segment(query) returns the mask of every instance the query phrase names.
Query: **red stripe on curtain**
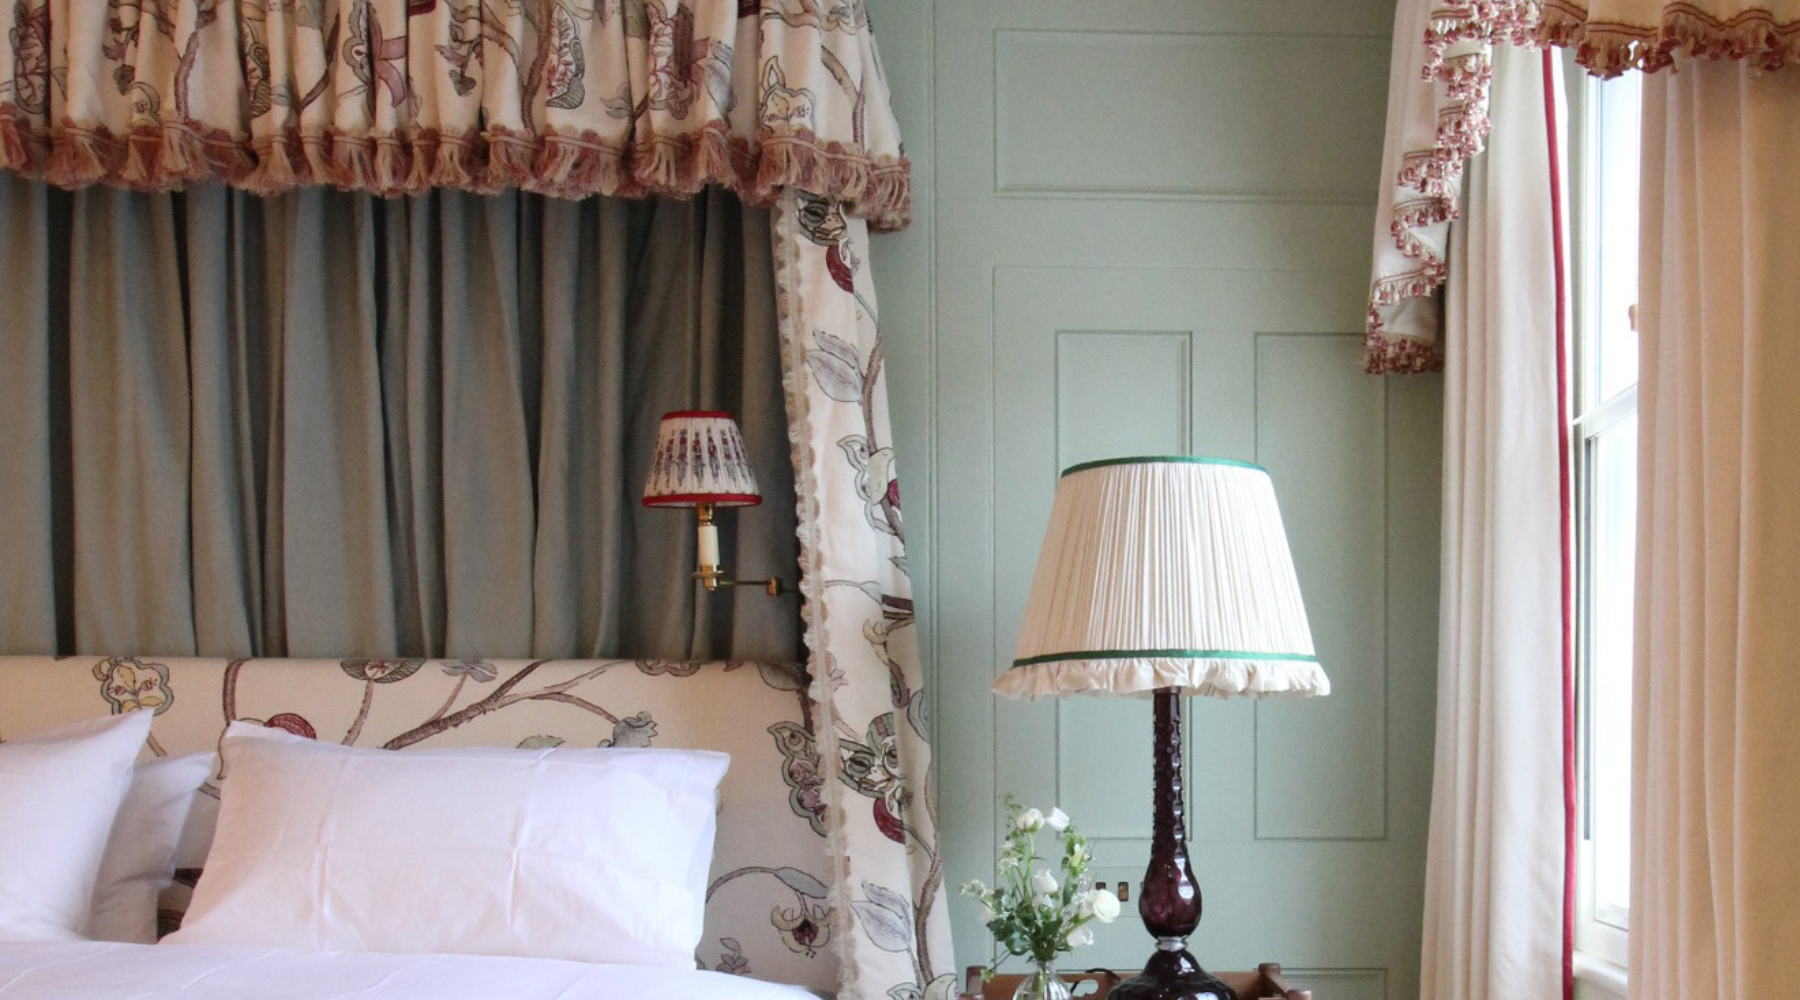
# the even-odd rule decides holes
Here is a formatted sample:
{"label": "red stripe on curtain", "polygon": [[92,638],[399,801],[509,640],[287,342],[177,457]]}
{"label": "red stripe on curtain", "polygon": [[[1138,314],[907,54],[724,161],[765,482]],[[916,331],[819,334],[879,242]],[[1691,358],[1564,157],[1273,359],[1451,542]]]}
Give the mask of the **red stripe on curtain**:
{"label": "red stripe on curtain", "polygon": [[1574,594],[1572,469],[1569,424],[1570,393],[1568,335],[1568,302],[1565,212],[1557,110],[1558,79],[1554,68],[1555,50],[1544,49],[1542,59],[1552,215],[1556,305],[1555,310],[1556,361],[1561,525],[1561,560],[1565,849],[1562,970],[1564,1000],[1574,1000],[1573,970],[1577,825],[1577,772],[1576,767]]}

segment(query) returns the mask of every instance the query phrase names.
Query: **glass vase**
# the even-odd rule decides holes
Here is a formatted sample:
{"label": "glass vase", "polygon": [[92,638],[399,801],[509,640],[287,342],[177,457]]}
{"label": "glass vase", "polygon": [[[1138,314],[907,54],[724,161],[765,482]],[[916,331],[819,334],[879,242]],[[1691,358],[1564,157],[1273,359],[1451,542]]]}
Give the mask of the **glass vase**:
{"label": "glass vase", "polygon": [[1052,961],[1039,961],[1034,963],[1032,971],[1024,977],[1014,992],[1012,1000],[1071,1000],[1071,991],[1069,985],[1058,975]]}

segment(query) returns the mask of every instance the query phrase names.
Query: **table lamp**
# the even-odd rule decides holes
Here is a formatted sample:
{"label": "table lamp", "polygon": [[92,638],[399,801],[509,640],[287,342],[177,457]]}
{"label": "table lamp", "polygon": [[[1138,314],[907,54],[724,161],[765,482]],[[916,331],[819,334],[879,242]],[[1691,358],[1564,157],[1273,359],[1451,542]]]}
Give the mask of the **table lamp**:
{"label": "table lamp", "polygon": [[1183,816],[1180,712],[1183,696],[1307,696],[1328,694],[1329,683],[1316,658],[1297,579],[1269,474],[1259,465],[1224,459],[1179,456],[1122,458],[1069,467],[1059,480],[1013,663],[992,685],[996,693],[1019,700],[1079,693],[1153,698],[1154,820],[1150,859],[1137,907],[1158,948],[1140,975],[1119,984],[1109,994],[1115,1000],[1237,1000],[1230,987],[1204,971],[1185,947],[1202,914],[1201,896],[1188,861]]}
{"label": "table lamp", "polygon": [[661,419],[654,458],[642,501],[645,507],[694,508],[698,517],[698,566],[694,576],[707,591],[740,584],[761,585],[771,596],[784,592],[779,577],[752,581],[738,581],[727,578],[720,563],[720,546],[714,516],[715,508],[759,505],[762,499],[736,422],[727,412],[687,410],[666,413]]}

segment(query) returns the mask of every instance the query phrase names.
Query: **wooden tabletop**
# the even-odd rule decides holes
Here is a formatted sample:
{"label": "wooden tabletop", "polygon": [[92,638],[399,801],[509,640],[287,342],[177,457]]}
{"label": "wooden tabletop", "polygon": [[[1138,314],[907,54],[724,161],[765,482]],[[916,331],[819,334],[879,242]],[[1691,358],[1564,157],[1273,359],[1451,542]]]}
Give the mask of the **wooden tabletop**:
{"label": "wooden tabletop", "polygon": [[[1231,971],[1213,973],[1236,992],[1239,1000],[1313,1000],[1311,991],[1290,988],[1282,979],[1280,964],[1266,963],[1249,972]],[[1015,990],[1028,973],[999,973],[985,983],[981,981],[982,966],[971,966],[967,972],[967,988],[961,1000],[1011,1000]],[[1077,1000],[1104,1000],[1114,984],[1135,975],[1134,971],[1089,970],[1084,972],[1066,971],[1060,974],[1070,984]]]}

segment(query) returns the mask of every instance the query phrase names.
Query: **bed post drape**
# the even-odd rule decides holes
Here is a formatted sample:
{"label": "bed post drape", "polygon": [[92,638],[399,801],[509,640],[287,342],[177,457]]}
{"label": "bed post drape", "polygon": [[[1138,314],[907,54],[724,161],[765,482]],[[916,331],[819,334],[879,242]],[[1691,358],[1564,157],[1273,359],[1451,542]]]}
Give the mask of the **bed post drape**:
{"label": "bed post drape", "polygon": [[836,204],[790,190],[776,204],[773,240],[792,448],[799,487],[802,584],[821,757],[838,765],[841,781],[827,775],[821,788],[828,835],[841,868],[833,887],[833,907],[844,980],[842,1000],[950,1000],[957,995],[930,765],[928,698],[923,690],[876,302],[869,268],[866,224],[845,217]]}

